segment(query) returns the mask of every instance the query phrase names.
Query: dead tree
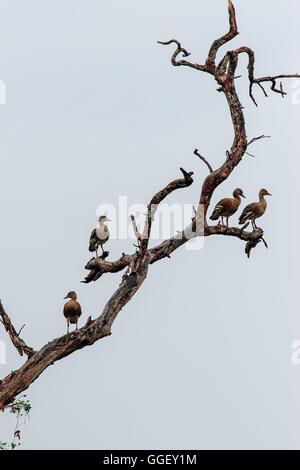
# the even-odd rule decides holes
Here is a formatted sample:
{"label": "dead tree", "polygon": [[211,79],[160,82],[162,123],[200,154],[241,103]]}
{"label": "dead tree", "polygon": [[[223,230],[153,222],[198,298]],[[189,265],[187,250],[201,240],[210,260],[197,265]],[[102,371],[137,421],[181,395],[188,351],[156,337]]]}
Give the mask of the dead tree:
{"label": "dead tree", "polygon": [[190,186],[193,182],[193,173],[181,169],[182,177],[171,182],[167,186],[156,193],[149,204],[143,231],[139,233],[133,216],[132,219],[138,243],[137,251],[132,254],[123,254],[117,261],[109,261],[103,258],[94,258],[87,263],[86,268],[89,272],[85,280],[86,284],[95,281],[107,273],[116,273],[125,270],[121,283],[105,305],[101,315],[94,319],[89,318],[86,324],[79,330],[52,340],[38,350],[28,346],[14,327],[0,302],[0,319],[18,353],[27,356],[25,363],[0,381],[0,410],[5,409],[16,397],[33,383],[48,366],[80,349],[93,344],[97,341],[111,334],[112,325],[118,314],[137,292],[145,280],[150,265],[170,256],[174,252],[194,237],[203,236],[208,237],[218,235],[237,238],[246,243],[246,253],[249,257],[251,252],[263,239],[263,232],[260,228],[251,232],[239,228],[208,225],[207,214],[211,199],[217,187],[229,177],[235,168],[239,165],[249,146],[264,135],[248,141],[243,110],[235,87],[236,71],[240,55],[245,53],[248,57],[249,94],[255,105],[254,90],[256,84],[267,95],[265,85],[270,84],[271,91],[285,97],[281,80],[285,78],[300,78],[299,74],[270,76],[256,78],[254,72],[255,54],[249,47],[242,47],[227,52],[219,63],[215,63],[219,49],[238,35],[235,11],[232,1],[228,0],[229,32],[213,42],[203,65],[186,60],[190,55],[175,38],[159,44],[171,45],[176,47],[171,59],[173,66],[185,66],[210,75],[216,80],[219,92],[224,94],[228,104],[234,131],[234,139],[230,150],[226,152],[225,160],[220,167],[214,170],[206,159],[196,149],[194,153],[207,165],[209,172],[202,185],[198,207],[190,224],[182,232],[152,248],[148,247],[152,225],[158,205],[170,194],[176,190]]}

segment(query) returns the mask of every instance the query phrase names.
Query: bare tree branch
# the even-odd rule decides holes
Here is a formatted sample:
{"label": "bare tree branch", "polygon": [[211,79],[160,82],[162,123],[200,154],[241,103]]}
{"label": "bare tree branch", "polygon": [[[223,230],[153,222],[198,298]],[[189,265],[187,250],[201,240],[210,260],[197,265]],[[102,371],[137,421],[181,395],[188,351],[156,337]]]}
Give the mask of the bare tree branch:
{"label": "bare tree branch", "polygon": [[34,354],[34,350],[25,343],[24,340],[19,337],[20,334],[25,325],[23,325],[18,334],[17,331],[16,331],[9,317],[5,311],[1,302],[0,300],[0,311],[1,321],[4,326],[5,329],[8,333],[10,337],[11,341],[21,356],[23,356],[23,352],[24,353],[29,357]]}
{"label": "bare tree branch", "polygon": [[141,239],[141,234],[140,234],[136,223],[135,216],[133,215],[131,215],[131,219],[135,235],[137,239],[138,245],[140,245]]}
{"label": "bare tree branch", "polygon": [[193,182],[193,172],[188,172],[182,168],[180,168],[184,178],[175,180],[170,183],[164,188],[153,196],[148,206],[147,214],[146,219],[143,236],[143,246],[146,250],[148,247],[152,224],[157,209],[159,204],[170,194],[176,190],[189,187]]}
{"label": "bare tree branch", "polygon": [[261,88],[265,96],[265,97],[269,97],[262,83],[271,82],[271,87],[270,87],[273,92],[278,93],[283,97],[288,93],[284,92],[282,83],[281,81],[279,90],[277,87],[277,81],[281,79],[300,78],[300,74],[296,73],[297,74],[284,74],[273,76],[268,76],[259,78],[255,78],[254,74],[255,56],[254,51],[248,47],[241,47],[233,51],[238,55],[244,53],[248,55],[249,62],[248,65],[248,76],[250,84],[249,87],[249,94],[255,105],[258,106],[253,94],[253,87],[256,83]]}
{"label": "bare tree branch", "polygon": [[215,61],[218,50],[225,44],[233,39],[239,34],[237,26],[236,19],[235,9],[233,5],[231,0],[228,0],[229,24],[230,28],[228,33],[222,36],[218,39],[214,41],[209,51],[208,57],[206,61],[206,67],[215,70]]}
{"label": "bare tree branch", "polygon": [[247,147],[248,147],[259,140],[269,138],[271,138],[271,136],[268,136],[263,135],[253,138],[248,142]]}
{"label": "bare tree branch", "polygon": [[179,42],[175,39],[172,39],[168,41],[156,41],[160,44],[165,45],[176,44],[177,48],[173,54],[171,58],[171,61],[174,66],[187,66],[202,71],[208,71],[206,67],[207,66],[201,65],[184,60],[177,60],[177,58],[179,54],[183,54],[183,57],[187,57],[191,55],[190,54],[187,50],[183,48]]}
{"label": "bare tree branch", "polygon": [[200,154],[197,148],[196,150],[195,148],[194,153],[194,154],[200,158],[206,165],[208,168],[211,174],[213,172],[213,168],[212,167],[205,157]]}
{"label": "bare tree branch", "polygon": [[[195,220],[193,223],[180,232],[175,236],[148,250],[149,264],[152,264],[165,258],[169,258],[172,253],[192,239],[198,236],[203,236],[207,237],[215,235],[220,235],[237,238],[245,242],[261,239],[263,235],[263,231],[259,229],[253,232],[248,232],[239,228],[229,228],[225,226],[218,225],[214,226],[206,226],[202,235],[198,235]],[[132,263],[137,254],[130,255],[123,256],[117,261],[109,263],[101,260],[101,258],[96,259],[94,258],[86,265],[86,269],[97,272],[98,270],[102,274],[111,272],[113,273],[122,271]],[[90,282],[98,279],[91,279],[85,282]]]}

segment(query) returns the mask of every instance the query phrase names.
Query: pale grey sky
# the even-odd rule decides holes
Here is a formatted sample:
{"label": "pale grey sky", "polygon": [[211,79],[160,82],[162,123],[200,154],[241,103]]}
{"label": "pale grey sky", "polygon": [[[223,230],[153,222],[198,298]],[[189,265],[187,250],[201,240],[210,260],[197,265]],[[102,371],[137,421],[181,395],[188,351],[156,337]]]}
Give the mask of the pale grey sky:
{"label": "pale grey sky", "polygon": [[[202,63],[213,39],[228,30],[226,0],[188,0],[183,4],[177,0],[125,1],[67,0],[0,0],[0,78],[7,83],[7,105],[0,105],[1,203],[1,299],[17,326],[26,323],[24,338],[36,348],[65,332],[62,300],[67,290],[76,289],[84,312],[82,321],[99,313],[122,276],[107,275],[92,285],[80,284],[89,255],[87,248],[97,206],[102,203],[117,204],[119,195],[127,195],[130,203],[146,203],[153,193],[178,175],[179,165],[195,172],[195,185],[170,197],[169,202],[196,203],[206,168],[192,154],[196,146],[207,156],[214,167],[221,163],[232,140],[232,128],[224,97],[217,92],[214,80],[193,70],[170,66],[171,47],[158,46],[155,41],[176,38],[191,52],[194,60]],[[293,104],[291,93],[285,100],[273,94],[266,100],[259,89],[255,90],[260,107],[256,109],[247,95],[246,59],[241,60],[239,90],[244,105],[249,137],[270,134],[273,139],[259,142],[252,150],[257,158],[246,157],[231,178],[217,190],[213,202],[230,194],[236,186],[242,187],[249,201],[256,200],[259,188],[266,187],[273,193],[267,214],[261,221],[270,250],[259,245],[249,262],[244,254],[244,244],[235,239],[209,238],[200,252],[180,250],[171,259],[152,266],[147,282],[115,321],[112,336],[63,360],[48,369],[27,392],[33,406],[30,420],[22,430],[23,449],[155,448],[159,449],[300,448],[300,366],[291,365],[291,343],[300,337],[298,298],[299,113],[300,105]],[[231,46],[248,45],[256,50],[256,75],[300,72],[298,44],[300,6],[297,0],[284,2],[235,0],[240,34]],[[0,365],[1,376],[23,363],[7,341],[7,366]],[[14,424],[11,416],[1,415],[0,440],[9,440]],[[131,249],[130,241],[110,241],[109,248],[112,259]],[[285,88],[292,93],[293,81],[286,83]],[[8,340],[1,329],[0,339]]]}

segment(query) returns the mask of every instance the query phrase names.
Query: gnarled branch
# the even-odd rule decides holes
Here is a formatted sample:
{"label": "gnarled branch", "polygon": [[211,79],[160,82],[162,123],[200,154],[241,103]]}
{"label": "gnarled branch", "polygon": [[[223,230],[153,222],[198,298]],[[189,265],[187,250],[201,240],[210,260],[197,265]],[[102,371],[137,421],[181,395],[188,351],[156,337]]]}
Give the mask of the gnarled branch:
{"label": "gnarled branch", "polygon": [[33,348],[29,347],[25,342],[24,340],[20,338],[20,334],[25,325],[22,326],[18,334],[14,327],[1,302],[0,300],[0,315],[2,324],[3,324],[5,329],[8,333],[10,337],[11,341],[21,356],[25,353],[29,358],[34,352]]}
{"label": "gnarled branch", "polygon": [[237,26],[235,10],[234,6],[231,0],[228,0],[229,24],[230,28],[228,33],[215,40],[212,45],[209,51],[208,57],[206,61],[206,66],[211,69],[215,70],[215,61],[218,50],[225,44],[235,38],[239,34]]}
{"label": "gnarled branch", "polygon": [[149,204],[147,209],[147,213],[143,235],[143,239],[142,244],[144,250],[148,248],[149,241],[151,230],[153,220],[157,209],[160,203],[170,194],[176,190],[189,187],[193,182],[193,172],[188,172],[182,168],[179,168],[183,175],[183,179],[178,179],[173,181],[160,191],[154,195]]}
{"label": "gnarled branch", "polygon": [[174,66],[186,66],[202,71],[208,71],[208,70],[205,65],[201,65],[184,60],[177,60],[178,55],[181,54],[185,57],[189,57],[191,55],[186,49],[181,46],[180,42],[175,39],[172,39],[168,41],[156,41],[160,44],[165,45],[175,44],[178,46],[177,47],[171,58],[171,61]]}
{"label": "gnarled branch", "polygon": [[300,74],[284,74],[272,76],[268,76],[259,78],[255,78],[254,74],[255,58],[255,53],[251,48],[247,47],[241,47],[233,51],[238,55],[244,53],[248,55],[249,62],[248,63],[248,76],[250,84],[249,85],[249,94],[252,100],[256,106],[258,106],[257,102],[254,97],[253,92],[253,87],[256,83],[263,91],[265,97],[269,97],[262,83],[271,82],[271,87],[270,87],[273,92],[278,93],[283,97],[288,93],[284,92],[282,82],[280,82],[280,89],[277,88],[277,82],[278,80],[294,78],[300,78]]}

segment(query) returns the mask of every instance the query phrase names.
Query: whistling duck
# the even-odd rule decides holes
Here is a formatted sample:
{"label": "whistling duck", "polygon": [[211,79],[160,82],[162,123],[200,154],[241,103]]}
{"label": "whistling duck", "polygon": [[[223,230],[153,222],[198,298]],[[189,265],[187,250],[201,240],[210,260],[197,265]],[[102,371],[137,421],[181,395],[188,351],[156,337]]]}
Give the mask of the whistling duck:
{"label": "whistling duck", "polygon": [[271,194],[265,189],[261,189],[259,193],[259,202],[256,202],[248,205],[243,211],[239,219],[239,224],[244,224],[248,221],[246,220],[251,220],[252,225],[253,229],[257,229],[258,228],[256,224],[256,219],[260,217],[265,213],[267,206],[267,202],[265,198],[265,196],[271,196]]}
{"label": "whistling duck", "polygon": [[70,291],[64,299],[71,299],[64,305],[64,309],[63,311],[64,315],[67,320],[67,333],[69,333],[69,327],[70,323],[72,324],[76,324],[76,331],[78,328],[78,320],[81,315],[81,307],[79,303],[77,301],[77,295],[74,291]]}
{"label": "whistling duck", "polygon": [[224,225],[224,216],[226,219],[227,228],[229,226],[228,223],[229,218],[237,211],[241,203],[241,197],[245,198],[243,192],[240,188],[236,188],[233,193],[233,198],[226,198],[219,201],[214,210],[210,218],[212,220],[217,220],[221,217],[221,225]]}
{"label": "whistling duck", "polygon": [[102,250],[102,254],[104,254],[103,245],[104,244],[108,241],[109,237],[109,232],[108,228],[105,224],[104,222],[111,221],[104,215],[103,215],[99,217],[99,223],[97,227],[92,231],[89,242],[89,251],[94,252],[96,252],[97,259],[98,257],[98,248],[100,244]]}

